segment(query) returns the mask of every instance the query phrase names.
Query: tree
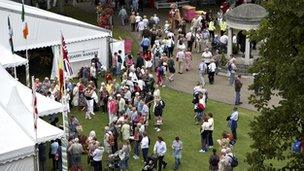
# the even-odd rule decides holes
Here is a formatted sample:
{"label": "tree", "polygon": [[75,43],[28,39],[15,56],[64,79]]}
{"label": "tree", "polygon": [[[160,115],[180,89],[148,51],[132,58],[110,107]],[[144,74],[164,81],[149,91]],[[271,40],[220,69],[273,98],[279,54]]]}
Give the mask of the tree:
{"label": "tree", "polygon": [[[253,140],[252,146],[253,151],[247,154],[247,161],[250,165],[252,170],[271,170],[273,167],[271,162],[280,163],[280,168],[292,168],[296,170],[304,170],[304,154],[292,154],[291,146],[297,137],[301,137],[304,139],[304,62],[304,11],[302,7],[304,0],[269,0],[262,5],[268,10],[268,15],[261,23],[259,30],[251,35],[251,39],[263,42],[260,51],[260,57],[249,71],[256,74],[254,82],[249,88],[256,91],[250,97],[250,102],[256,106],[261,114],[254,118],[250,125],[251,129],[250,136]],[[268,106],[269,101],[274,94],[281,98],[277,106]]]}

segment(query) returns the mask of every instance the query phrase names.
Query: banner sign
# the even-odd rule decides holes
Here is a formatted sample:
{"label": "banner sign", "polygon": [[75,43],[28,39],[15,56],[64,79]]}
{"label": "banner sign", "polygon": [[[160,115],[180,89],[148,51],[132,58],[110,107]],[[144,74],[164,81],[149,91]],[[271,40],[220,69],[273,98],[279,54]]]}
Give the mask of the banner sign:
{"label": "banner sign", "polygon": [[98,48],[94,49],[79,51],[69,52],[68,55],[70,62],[73,62],[85,60],[90,60],[96,56],[94,55],[98,55],[98,49],[96,49]]}

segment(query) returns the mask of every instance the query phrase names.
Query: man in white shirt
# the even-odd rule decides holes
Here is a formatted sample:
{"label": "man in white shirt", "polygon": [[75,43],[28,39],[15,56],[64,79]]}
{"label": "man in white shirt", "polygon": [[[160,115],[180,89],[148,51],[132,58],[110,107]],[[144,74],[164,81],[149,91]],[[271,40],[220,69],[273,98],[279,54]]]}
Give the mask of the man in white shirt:
{"label": "man in white shirt", "polygon": [[156,142],[154,146],[154,154],[156,154],[158,158],[158,171],[161,171],[162,169],[163,168],[161,167],[166,168],[167,163],[163,160],[166,152],[167,150],[166,144],[163,140],[163,138],[159,136],[157,141]]}
{"label": "man in white shirt", "polygon": [[150,144],[149,139],[146,133],[145,134],[144,132],[143,137],[141,141],[141,147],[144,161],[147,163],[148,162],[148,158],[149,144]]}
{"label": "man in white shirt", "polygon": [[143,20],[140,20],[137,25],[137,29],[140,33],[140,37],[141,36],[143,31],[145,28],[145,22],[144,24]]}
{"label": "man in white shirt", "polygon": [[214,76],[216,69],[216,65],[213,59],[211,59],[210,64],[208,66],[208,75],[209,83],[212,84],[214,83]]}
{"label": "man in white shirt", "polygon": [[155,25],[158,25],[160,20],[158,16],[156,15],[158,14],[154,14],[153,19],[155,23]]}
{"label": "man in white shirt", "polygon": [[228,41],[228,36],[224,34],[224,36],[223,34],[220,38],[220,42],[225,46],[227,45]]}
{"label": "man in white shirt", "polygon": [[142,19],[142,18],[139,14],[138,12],[135,17],[135,25],[137,32],[138,30],[138,24]]}
{"label": "man in white shirt", "polygon": [[212,57],[212,53],[210,52],[208,48],[206,48],[204,52],[202,54],[203,59],[205,59],[205,62],[208,66]]}
{"label": "man in white shirt", "polygon": [[180,50],[182,51],[177,52],[176,57],[177,62],[178,60],[178,73],[181,74],[183,73],[183,63],[185,59],[185,54],[184,50]]}
{"label": "man in white shirt", "polygon": [[204,74],[205,75],[207,71],[207,66],[205,62],[204,63],[204,58],[201,63],[199,65],[199,76],[201,81],[201,85],[204,86],[205,86]]}
{"label": "man in white shirt", "polygon": [[147,16],[144,15],[143,18],[143,20],[142,20],[144,24],[144,27],[148,27],[149,19],[148,21]]}
{"label": "man in white shirt", "polygon": [[236,131],[237,127],[237,123],[239,116],[238,108],[236,107],[234,107],[233,110],[232,114],[231,114],[229,122],[230,122],[229,124],[231,129],[232,135],[233,133],[234,140],[237,140],[237,135]]}
{"label": "man in white shirt", "polygon": [[193,34],[191,29],[187,34],[186,32],[186,37],[185,35],[187,42],[187,49],[191,50],[189,51],[192,52],[192,50],[193,44],[195,40],[195,37],[194,32]]}

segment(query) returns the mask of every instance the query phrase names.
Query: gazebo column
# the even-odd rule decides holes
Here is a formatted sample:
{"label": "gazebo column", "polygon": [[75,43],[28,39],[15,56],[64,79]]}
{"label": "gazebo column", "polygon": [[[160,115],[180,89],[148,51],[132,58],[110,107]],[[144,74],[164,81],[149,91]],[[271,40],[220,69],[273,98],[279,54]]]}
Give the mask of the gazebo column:
{"label": "gazebo column", "polygon": [[233,41],[232,43],[233,39],[233,31],[231,27],[228,27],[228,39],[227,50],[227,54],[228,58],[231,56],[232,52],[232,47]]}
{"label": "gazebo column", "polygon": [[250,58],[251,52],[250,41],[248,36],[246,36],[245,49],[245,64],[248,65],[250,64]]}

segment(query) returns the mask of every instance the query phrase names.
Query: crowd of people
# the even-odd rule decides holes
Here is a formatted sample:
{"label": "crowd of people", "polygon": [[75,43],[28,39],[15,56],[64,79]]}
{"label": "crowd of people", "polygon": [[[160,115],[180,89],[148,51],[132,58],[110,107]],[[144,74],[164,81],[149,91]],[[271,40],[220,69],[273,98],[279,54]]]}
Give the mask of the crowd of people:
{"label": "crowd of people", "polygon": [[[220,155],[214,148],[213,137],[214,121],[212,112],[207,111],[208,92],[205,86],[205,77],[207,73],[210,86],[215,83],[215,76],[219,71],[221,56],[227,40],[225,33],[228,26],[221,17],[224,11],[220,11],[216,20],[212,17],[212,11],[196,16],[188,27],[176,5],[172,3],[167,20],[163,21],[155,14],[149,17],[140,15],[138,7],[133,4],[129,17],[127,11],[122,5],[118,14],[121,26],[125,27],[129,22],[131,31],[138,35],[140,46],[136,58],[129,54],[124,54],[119,50],[113,54],[110,69],[105,73],[103,82],[97,81],[101,77],[102,67],[97,57],[93,58],[90,66],[81,68],[78,74],[79,81],[74,85],[68,78],[66,82],[66,86],[68,105],[66,110],[70,113],[70,107],[83,111],[83,118],[90,120],[95,118],[95,110],[105,112],[108,116],[108,124],[104,127],[104,135],[98,134],[93,130],[86,136],[82,134],[82,126],[76,116],[69,114],[69,143],[68,152],[70,168],[77,170],[82,168],[81,163],[82,154],[87,154],[87,161],[96,171],[106,167],[112,169],[129,170],[129,162],[133,152],[133,159],[138,160],[141,154],[144,161],[142,170],[149,170],[166,168],[165,156],[167,152],[167,147],[163,137],[159,136],[153,147],[150,141],[151,132],[147,133],[147,127],[154,126],[155,132],[160,132],[164,123],[163,116],[167,104],[161,97],[161,87],[165,87],[166,81],[173,82],[175,73],[182,74],[189,71],[198,69],[199,81],[193,91],[193,99],[195,123],[200,126],[200,138],[201,144],[199,152],[205,153],[211,148],[213,152],[209,159],[210,170],[231,170],[238,165],[237,159],[232,152],[237,140],[237,133],[238,111],[236,106],[227,120],[232,133],[224,132],[221,138],[216,141],[220,147]],[[241,76],[237,74],[236,58],[232,55],[227,64],[227,70],[229,77],[229,85],[234,86],[236,94],[235,105],[241,104],[240,97],[240,92],[242,85]],[[52,81],[46,77],[41,83],[39,79],[35,79],[36,90],[52,99],[59,101],[61,98],[57,81]],[[178,170],[180,166],[183,148],[183,142],[177,134],[171,145],[175,161],[173,170]],[[53,169],[60,168],[61,156],[60,141],[52,141],[49,156],[53,161]],[[213,46],[217,36],[215,32],[216,25],[220,26],[220,46]],[[192,63],[193,55],[201,52],[202,59],[200,64]],[[59,121],[56,115],[51,115],[50,122],[55,126]],[[149,154],[149,148],[153,148],[153,153]],[[104,5],[108,1],[104,1],[99,5]]]}

